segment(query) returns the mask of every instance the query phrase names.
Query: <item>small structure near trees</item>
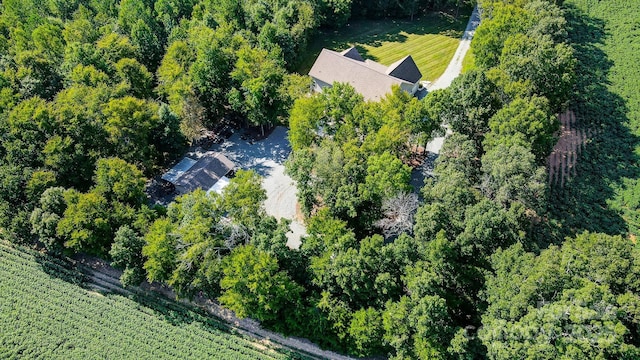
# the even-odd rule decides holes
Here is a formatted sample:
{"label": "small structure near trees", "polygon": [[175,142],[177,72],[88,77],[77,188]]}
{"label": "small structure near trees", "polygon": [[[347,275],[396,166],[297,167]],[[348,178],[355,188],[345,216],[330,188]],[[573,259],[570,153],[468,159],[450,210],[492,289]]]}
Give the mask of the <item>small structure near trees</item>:
{"label": "small structure near trees", "polygon": [[233,170],[236,165],[222,153],[211,151],[205,153],[197,160],[185,157],[169,171],[162,175],[162,179],[172,184],[179,194],[185,194],[200,188],[209,191],[213,191],[220,192],[229,181],[227,177]]}

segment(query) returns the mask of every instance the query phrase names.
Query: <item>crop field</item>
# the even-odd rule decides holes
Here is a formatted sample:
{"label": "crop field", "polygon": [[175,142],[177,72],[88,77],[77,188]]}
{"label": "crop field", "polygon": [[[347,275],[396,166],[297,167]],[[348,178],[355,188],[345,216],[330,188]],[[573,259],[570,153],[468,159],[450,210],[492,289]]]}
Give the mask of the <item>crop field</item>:
{"label": "crop field", "polygon": [[99,358],[124,359],[289,359],[294,357],[255,343],[228,331],[224,324],[181,304],[158,297],[144,297],[131,299],[126,296],[96,292],[81,286],[85,277],[66,262],[27,249],[18,248],[0,240],[0,358],[85,359]]}
{"label": "crop field", "polygon": [[601,232],[628,234],[631,239],[640,235],[640,134],[640,28],[638,21],[640,17],[640,0],[612,0],[604,1],[582,0],[564,1],[570,27],[569,35],[578,60],[577,77],[574,98],[568,108],[576,114],[571,129],[586,135],[577,161],[567,161],[566,164],[575,164],[575,168],[565,172],[574,176],[552,188],[552,210],[565,231],[560,237],[586,230]]}
{"label": "crop field", "polygon": [[[407,55],[411,55],[423,75],[422,79],[432,81],[436,79],[443,73],[454,54],[470,16],[460,16],[456,19],[439,13],[435,13],[412,20],[365,20],[353,21],[339,30],[321,30],[310,44],[305,56],[298,68],[298,73],[307,74],[322,48],[340,51],[355,45],[363,57],[373,60],[385,65],[389,65]],[[471,10],[467,9],[460,12],[470,15]]]}

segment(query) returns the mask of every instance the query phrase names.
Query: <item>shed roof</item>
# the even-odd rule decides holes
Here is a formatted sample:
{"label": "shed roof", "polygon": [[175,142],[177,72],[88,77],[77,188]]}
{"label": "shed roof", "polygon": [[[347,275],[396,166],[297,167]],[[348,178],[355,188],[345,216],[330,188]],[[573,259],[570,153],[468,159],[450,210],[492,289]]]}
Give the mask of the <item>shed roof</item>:
{"label": "shed roof", "polygon": [[184,157],[182,160],[167,172],[161,176],[162,179],[167,181],[173,183],[179,178],[194,165],[198,161],[187,157]]}
{"label": "shed roof", "polygon": [[230,179],[225,176],[223,176],[210,188],[207,190],[207,194],[212,193],[210,192],[215,192],[219,194],[222,194],[223,189],[230,184]]}
{"label": "shed roof", "polygon": [[354,46],[340,53],[327,49],[323,49],[308,74],[316,79],[328,84],[339,82],[347,83],[354,87],[367,100],[379,100],[389,93],[392,85],[398,85],[413,86],[422,76],[411,56],[406,57],[388,67],[373,61],[363,59]]}
{"label": "shed roof", "polygon": [[208,189],[215,185],[218,180],[226,175],[229,171],[233,169],[234,165],[227,157],[220,153],[216,152],[206,152],[193,166],[174,182],[175,186],[183,193],[187,193],[199,188]]}

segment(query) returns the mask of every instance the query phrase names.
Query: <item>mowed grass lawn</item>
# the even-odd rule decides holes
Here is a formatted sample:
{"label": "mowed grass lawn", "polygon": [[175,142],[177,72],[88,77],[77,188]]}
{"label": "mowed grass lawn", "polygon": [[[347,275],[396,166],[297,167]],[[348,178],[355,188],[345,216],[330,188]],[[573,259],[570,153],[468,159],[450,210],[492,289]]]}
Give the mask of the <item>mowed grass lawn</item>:
{"label": "mowed grass lawn", "polygon": [[[341,51],[355,45],[363,57],[373,60],[385,65],[389,65],[407,55],[411,55],[423,75],[422,80],[434,81],[443,73],[454,54],[469,19],[468,15],[460,16],[456,19],[447,15],[436,13],[432,13],[413,20],[400,20],[396,19],[378,20],[360,20],[351,22],[340,29],[320,30],[311,42],[306,54],[297,69],[300,74],[307,74],[321,50],[325,48],[337,51]],[[470,14],[471,10],[463,10],[461,14]]]}

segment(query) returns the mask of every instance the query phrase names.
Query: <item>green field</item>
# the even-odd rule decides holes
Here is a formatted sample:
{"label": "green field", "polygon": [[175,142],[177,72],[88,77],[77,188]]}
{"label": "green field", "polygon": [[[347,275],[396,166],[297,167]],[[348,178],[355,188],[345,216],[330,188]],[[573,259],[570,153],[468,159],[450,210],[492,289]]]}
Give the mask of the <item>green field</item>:
{"label": "green field", "polygon": [[555,219],[561,224],[564,231],[560,237],[585,230],[615,234],[629,234],[631,238],[640,236],[640,69],[640,25],[640,0],[612,0],[604,1],[582,0],[570,0],[563,3],[567,11],[569,35],[578,60],[578,74],[574,97],[569,108],[575,112],[578,124],[590,136],[578,160],[577,175],[564,189],[554,189],[552,196],[552,209]]}
{"label": "green field", "polygon": [[43,255],[31,250],[13,247],[0,239],[0,358],[85,359],[99,358],[124,359],[288,359],[293,357],[257,344],[237,335],[230,333],[224,324],[183,305],[160,297],[136,296],[134,300],[124,296],[96,292],[82,286],[83,276],[66,262]]}
{"label": "green field", "polygon": [[[363,57],[376,61],[385,65],[389,65],[407,55],[411,55],[424,76],[422,79],[432,81],[436,79],[443,73],[454,54],[469,18],[468,16],[460,16],[457,20],[441,14],[432,14],[412,20],[364,20],[354,21],[340,29],[320,31],[309,45],[308,49],[297,70],[302,74],[307,74],[321,50],[325,48],[340,51],[352,46],[356,46]],[[461,13],[471,13],[471,10],[465,10]]]}

